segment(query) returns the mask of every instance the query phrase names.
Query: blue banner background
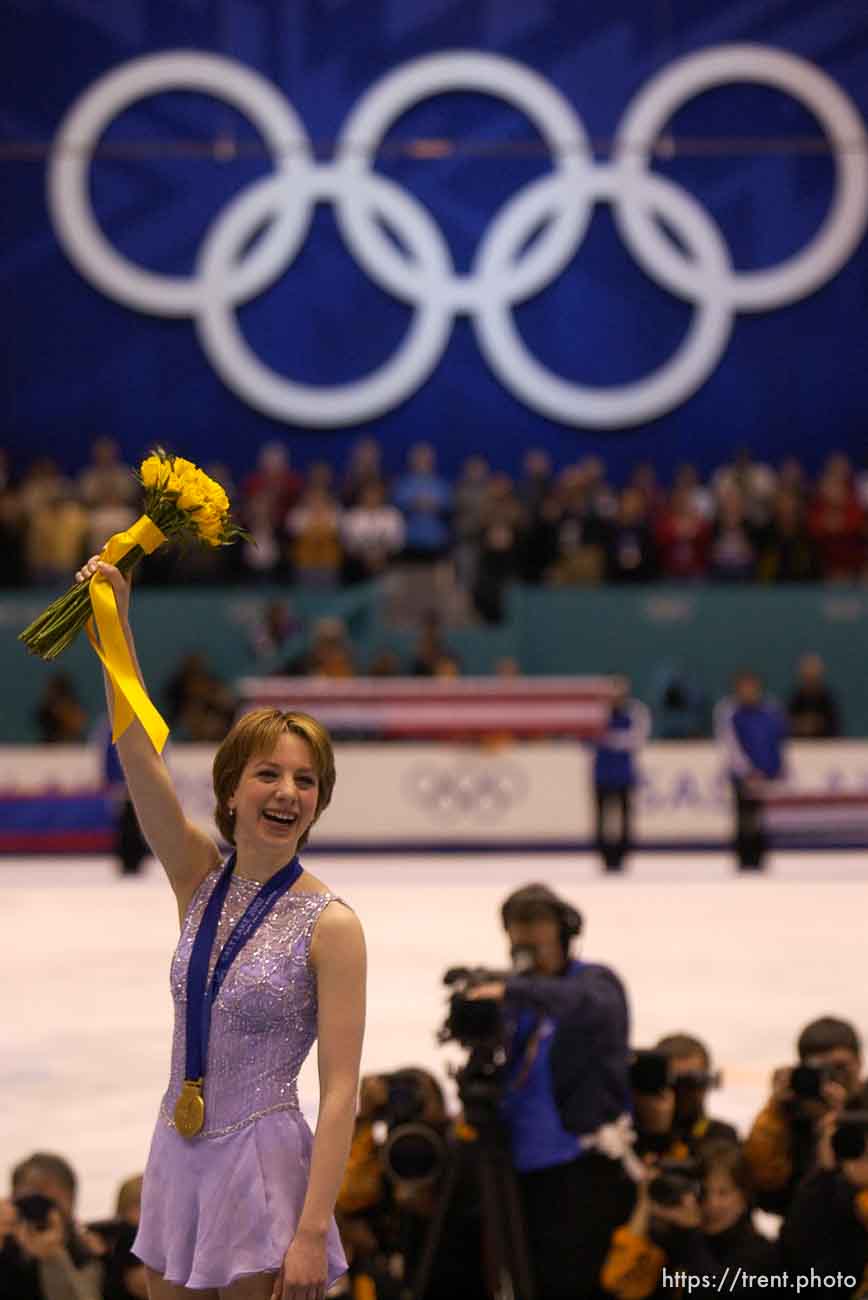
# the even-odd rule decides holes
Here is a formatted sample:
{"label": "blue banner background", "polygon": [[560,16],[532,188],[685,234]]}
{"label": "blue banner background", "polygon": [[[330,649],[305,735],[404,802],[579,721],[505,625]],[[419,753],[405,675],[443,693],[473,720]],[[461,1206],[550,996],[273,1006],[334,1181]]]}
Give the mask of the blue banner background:
{"label": "blue banner background", "polygon": [[[251,463],[257,443],[285,435],[299,464],[324,455],[340,459],[361,430],[311,431],[280,424],[254,411],[225,387],[202,352],[191,321],[156,319],[121,306],[87,284],[59,247],[45,204],[45,151],[71,102],[99,76],[139,54],[185,48],[228,54],[262,73],[286,94],[325,158],[352,106],[375,79],[412,57],[452,48],[493,51],[516,58],[552,81],[579,113],[602,158],[627,103],[651,75],[683,53],[726,42],[751,41],[798,53],[824,69],[868,115],[868,8],[851,0],[749,0],[733,4],[707,0],[610,0],[605,4],[527,0],[193,0],[169,5],[162,0],[4,0],[4,40],[0,46],[4,198],[0,216],[0,282],[4,303],[2,436],[20,466],[36,452],[51,452],[71,468],[84,460],[95,433],[117,435],[130,458],[160,439],[199,460],[225,459],[239,472]],[[865,240],[839,274],[811,297],[772,312],[738,316],[724,359],[698,394],[648,426],[601,433],[564,427],[535,414],[504,390],[488,369],[466,318],[457,319],[446,353],[429,381],[404,404],[364,427],[386,440],[390,467],[400,465],[406,445],[423,437],[435,441],[450,473],[473,448],[514,473],[527,445],[547,445],[560,463],[598,452],[619,480],[636,460],[653,459],[665,474],[684,458],[712,468],[741,444],[772,460],[796,453],[813,469],[834,446],[864,460],[868,380],[865,315],[868,250]],[[257,140],[251,125],[224,104],[200,95],[173,93],[138,102],[109,128],[104,143],[153,142],[147,157],[97,161],[91,174],[94,205],[106,234],[124,253],[156,271],[188,274],[205,230],[229,198],[272,168],[264,155],[218,160],[164,156],[159,142],[234,136],[243,144]],[[606,206],[599,206],[580,252],[557,282],[515,311],[521,332],[533,352],[560,375],[593,384],[621,383],[647,374],[668,358],[684,334],[692,309],[646,279],[620,241]],[[273,288],[239,311],[246,338],[273,368],[311,384],[359,378],[387,359],[406,329],[411,311],[372,285],[340,242],[331,208],[321,205],[298,259]],[[829,155],[785,149],[654,162],[700,201],[719,224],[738,270],[771,265],[796,252],[818,228],[832,196],[834,166]],[[518,150],[515,157],[379,158],[377,168],[410,189],[440,223],[459,268],[465,270],[485,228],[504,201],[551,164]],[[740,84],[701,94],[677,113],[668,128],[677,136],[790,140],[821,135],[815,119],[788,95]],[[520,145],[540,139],[519,112],[491,97],[461,93],[425,101],[394,124],[386,143],[421,135]]]}

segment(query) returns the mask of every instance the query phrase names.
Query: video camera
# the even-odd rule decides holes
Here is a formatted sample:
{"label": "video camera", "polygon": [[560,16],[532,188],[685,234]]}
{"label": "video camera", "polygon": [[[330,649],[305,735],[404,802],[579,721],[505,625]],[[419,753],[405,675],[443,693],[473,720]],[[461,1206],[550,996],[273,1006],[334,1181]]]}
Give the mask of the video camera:
{"label": "video camera", "polygon": [[493,999],[476,999],[466,996],[475,988],[506,979],[506,973],[482,968],[455,967],[448,969],[443,977],[443,983],[453,990],[449,1000],[449,1013],[437,1036],[439,1043],[455,1041],[470,1049],[485,1047],[494,1049],[503,1043],[505,1027],[500,1003]]}

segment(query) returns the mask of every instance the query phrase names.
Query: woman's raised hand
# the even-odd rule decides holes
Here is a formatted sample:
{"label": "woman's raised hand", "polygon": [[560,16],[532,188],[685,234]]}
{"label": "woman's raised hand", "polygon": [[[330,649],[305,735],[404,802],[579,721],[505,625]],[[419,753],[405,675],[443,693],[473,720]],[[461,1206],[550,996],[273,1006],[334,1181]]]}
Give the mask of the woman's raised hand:
{"label": "woman's raised hand", "polygon": [[106,563],[98,555],[91,557],[81,569],[75,574],[76,583],[82,583],[88,581],[99,571],[110,583],[114,592],[119,614],[122,620],[128,619],[130,596],[130,584],[116,566]]}

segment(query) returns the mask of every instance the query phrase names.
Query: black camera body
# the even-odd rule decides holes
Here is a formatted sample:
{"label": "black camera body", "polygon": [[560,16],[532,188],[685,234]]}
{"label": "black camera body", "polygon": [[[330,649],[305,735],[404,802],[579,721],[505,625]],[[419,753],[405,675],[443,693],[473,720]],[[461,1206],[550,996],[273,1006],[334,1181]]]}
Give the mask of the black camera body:
{"label": "black camera body", "polygon": [[419,1187],[432,1183],[440,1177],[447,1159],[446,1143],[442,1134],[435,1126],[422,1119],[427,1103],[417,1072],[411,1068],[379,1076],[387,1088],[387,1101],[377,1109],[377,1118],[387,1126],[386,1140],[380,1150],[380,1160],[385,1174],[393,1183],[410,1184]]}
{"label": "black camera body", "polygon": [[669,1057],[665,1053],[654,1050],[638,1050],[634,1052],[629,1074],[630,1087],[633,1092],[642,1095],[658,1095],[671,1085],[671,1070]]}
{"label": "black camera body", "polygon": [[390,1129],[396,1126],[412,1122],[420,1117],[425,1107],[425,1099],[414,1071],[400,1070],[379,1076],[387,1087],[387,1101],[378,1111],[378,1117],[384,1121]]}
{"label": "black camera body", "polygon": [[662,1207],[671,1208],[677,1207],[690,1192],[701,1202],[703,1194],[703,1184],[701,1167],[695,1160],[664,1160],[660,1164],[654,1178],[649,1182],[648,1193],[651,1201]]}
{"label": "black camera body", "polygon": [[438,1034],[439,1042],[455,1041],[467,1048],[495,1048],[505,1040],[505,1025],[501,1005],[496,999],[473,999],[466,995],[473,989],[488,983],[502,981],[505,977],[503,972],[494,972],[484,968],[455,967],[448,970],[442,979],[445,985],[455,989],[449,1000],[449,1014]]}
{"label": "black camera body", "polygon": [[840,1066],[833,1065],[823,1066],[812,1066],[800,1063],[792,1068],[790,1076],[790,1088],[795,1097],[803,1101],[822,1100],[822,1086],[828,1082],[844,1083],[847,1072]]}
{"label": "black camera body", "polygon": [[16,1197],[13,1202],[18,1214],[19,1218],[38,1230],[43,1231],[47,1229],[49,1211],[58,1208],[54,1200],[41,1194],[33,1193]]}

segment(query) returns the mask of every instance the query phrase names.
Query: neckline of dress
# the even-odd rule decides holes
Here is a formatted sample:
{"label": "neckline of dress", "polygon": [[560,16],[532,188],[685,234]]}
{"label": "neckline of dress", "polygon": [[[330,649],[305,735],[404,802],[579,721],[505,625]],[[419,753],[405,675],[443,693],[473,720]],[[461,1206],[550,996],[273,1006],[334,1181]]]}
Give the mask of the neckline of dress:
{"label": "neckline of dress", "polygon": [[[282,896],[285,898],[318,898],[331,897],[330,891],[315,891],[290,889],[287,893]],[[230,880],[242,882],[245,884],[254,885],[261,887],[268,882],[237,875],[233,870]]]}

